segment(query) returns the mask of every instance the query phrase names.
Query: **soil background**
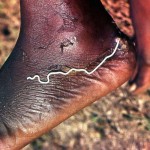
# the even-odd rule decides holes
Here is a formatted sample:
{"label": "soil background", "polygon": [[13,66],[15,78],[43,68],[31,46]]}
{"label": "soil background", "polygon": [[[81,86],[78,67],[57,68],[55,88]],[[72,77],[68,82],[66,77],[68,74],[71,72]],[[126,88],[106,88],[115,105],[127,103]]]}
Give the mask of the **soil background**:
{"label": "soil background", "polygon": [[[24,150],[150,150],[150,91],[148,91],[143,94],[136,96],[132,96],[128,91],[128,87],[127,83],[115,91],[81,111],[48,133],[36,140],[31,144],[27,146]],[[19,0],[0,0],[0,68],[8,57],[12,50],[16,42],[17,38],[19,34],[20,24],[20,13]],[[110,14],[121,30],[122,31],[132,39],[134,35],[134,31],[133,29],[129,11],[129,5],[127,0],[102,0],[103,3],[106,9]]]}

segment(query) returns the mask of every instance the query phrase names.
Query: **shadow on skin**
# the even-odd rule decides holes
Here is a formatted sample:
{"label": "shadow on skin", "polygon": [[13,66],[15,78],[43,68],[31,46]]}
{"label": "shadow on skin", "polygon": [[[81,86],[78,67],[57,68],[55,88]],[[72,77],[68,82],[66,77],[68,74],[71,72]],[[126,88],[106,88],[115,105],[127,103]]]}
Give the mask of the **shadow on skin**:
{"label": "shadow on skin", "polygon": [[[0,149],[19,149],[51,129],[78,111],[87,106],[118,87],[128,80],[133,72],[132,69],[135,65],[135,59],[133,49],[133,47],[127,43],[126,39],[122,38],[112,20],[98,0],[54,0],[47,0],[43,1],[31,0],[25,0],[21,2],[22,23],[20,35],[17,43],[10,57],[0,71],[0,140]],[[27,80],[27,77],[38,74],[44,82],[48,73],[53,70],[64,70],[68,69],[67,65],[71,68],[84,68],[90,71],[102,61],[105,57],[109,55],[116,46],[116,38],[121,37],[119,49],[111,59],[107,60],[105,64],[95,72],[90,75],[80,72],[71,74],[67,76],[57,75],[52,76],[49,84],[41,84],[36,80],[33,81]]]}

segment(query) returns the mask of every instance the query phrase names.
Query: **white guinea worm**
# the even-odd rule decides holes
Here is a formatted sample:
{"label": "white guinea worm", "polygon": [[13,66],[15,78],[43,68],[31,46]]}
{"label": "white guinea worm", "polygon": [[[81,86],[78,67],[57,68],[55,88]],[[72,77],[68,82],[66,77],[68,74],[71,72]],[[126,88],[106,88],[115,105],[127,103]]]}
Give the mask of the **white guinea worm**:
{"label": "white guinea worm", "polygon": [[72,72],[83,72],[87,74],[87,75],[91,75],[92,74],[104,64],[106,60],[112,57],[113,57],[117,50],[119,46],[120,39],[116,39],[116,45],[112,53],[104,58],[102,62],[91,71],[88,71],[84,69],[71,68],[68,72],[57,71],[55,72],[50,72],[47,76],[47,81],[41,81],[40,76],[38,75],[33,76],[35,77],[27,77],[27,80],[35,80],[37,78],[39,83],[44,84],[49,84],[50,82],[50,76],[55,75],[62,75],[66,76],[70,74]]}

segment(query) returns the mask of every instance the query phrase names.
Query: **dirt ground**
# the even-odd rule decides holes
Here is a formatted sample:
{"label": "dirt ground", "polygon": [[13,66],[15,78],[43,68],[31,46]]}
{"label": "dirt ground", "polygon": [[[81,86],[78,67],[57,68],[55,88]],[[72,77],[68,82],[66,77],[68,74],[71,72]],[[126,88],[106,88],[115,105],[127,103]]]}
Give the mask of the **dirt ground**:
{"label": "dirt ground", "polygon": [[[132,96],[128,91],[128,85],[124,84],[123,86],[90,106],[86,108],[57,127],[56,128],[27,146],[24,150],[149,150],[150,148],[150,90],[145,93],[137,96]],[[0,67],[8,57],[12,50],[18,37],[20,25],[19,0],[0,0]],[[106,9],[112,16],[120,29],[131,38],[133,37],[134,33],[131,20],[129,16],[129,5],[127,0],[102,0],[103,4],[104,4]]]}

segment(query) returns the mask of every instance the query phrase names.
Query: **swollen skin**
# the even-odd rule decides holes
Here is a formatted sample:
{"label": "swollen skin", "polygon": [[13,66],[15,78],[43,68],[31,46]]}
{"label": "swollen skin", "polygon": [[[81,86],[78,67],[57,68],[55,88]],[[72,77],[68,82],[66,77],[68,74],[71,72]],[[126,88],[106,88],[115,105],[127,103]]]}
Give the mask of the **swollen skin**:
{"label": "swollen skin", "polygon": [[[11,150],[20,149],[34,139],[47,132],[80,110],[114,90],[128,80],[133,72],[135,65],[134,49],[132,45],[128,43],[126,39],[121,37],[116,26],[112,23],[113,21],[111,17],[107,14],[99,0],[29,0],[23,0],[21,3],[21,30],[19,38],[15,47],[12,53],[0,71],[0,149],[6,149]],[[116,45],[116,39],[120,38],[118,48],[114,55],[106,61],[103,65],[90,75],[85,74],[81,72],[75,73],[71,73],[66,76],[60,75],[52,75],[50,84],[41,84],[35,80],[31,81],[26,78],[30,76],[39,75],[43,82],[47,75],[50,71],[64,70],[68,70],[67,66],[78,69],[83,68],[90,71],[112,53]]]}
{"label": "swollen skin", "polygon": [[111,54],[110,54],[103,59],[92,71],[88,71],[85,69],[78,68],[80,69],[75,68],[71,68],[69,71],[65,72],[61,71],[51,72],[47,75],[47,81],[45,82],[41,81],[40,76],[38,75],[33,76],[35,77],[27,77],[27,80],[35,80],[37,78],[39,83],[44,84],[49,84],[50,82],[50,77],[53,75],[62,75],[66,76],[73,72],[82,72],[88,75],[91,75],[92,74],[100,68],[106,61],[108,59],[112,57],[113,57],[117,50],[119,45],[119,41],[121,40],[118,39],[117,39],[116,43],[117,42],[116,46]]}

